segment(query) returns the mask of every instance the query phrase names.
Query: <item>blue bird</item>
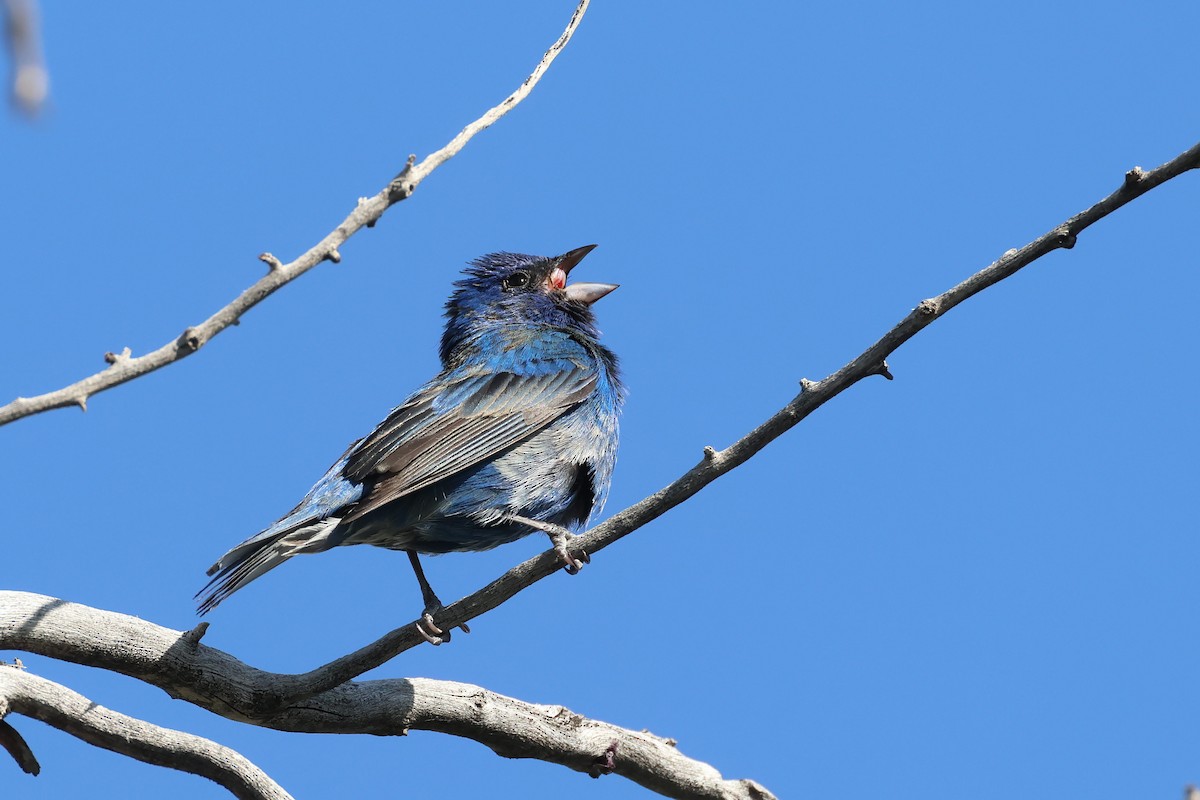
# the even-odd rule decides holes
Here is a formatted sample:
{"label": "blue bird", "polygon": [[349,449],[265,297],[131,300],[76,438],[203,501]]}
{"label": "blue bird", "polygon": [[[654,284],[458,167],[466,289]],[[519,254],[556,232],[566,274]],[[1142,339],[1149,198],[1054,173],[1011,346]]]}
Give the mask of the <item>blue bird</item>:
{"label": "blue bird", "polygon": [[490,549],[540,530],[547,533],[569,572],[577,572],[588,555],[568,550],[568,537],[602,508],[608,493],[618,445],[618,417],[623,396],[615,355],[600,343],[591,305],[618,287],[610,283],[566,283],[569,272],[596,246],[588,245],[554,258],[498,252],[471,262],[446,305],[447,321],[440,345],[442,371],[399,406],[366,437],[353,443],[294,509],[266,529],[231,549],[207,571],[213,579],[197,595],[202,615],[239,589],[293,556],[345,545],[369,544],[407,552],[425,602],[422,635],[436,643],[441,632],[431,618],[442,605],[423,574],[418,555]]}

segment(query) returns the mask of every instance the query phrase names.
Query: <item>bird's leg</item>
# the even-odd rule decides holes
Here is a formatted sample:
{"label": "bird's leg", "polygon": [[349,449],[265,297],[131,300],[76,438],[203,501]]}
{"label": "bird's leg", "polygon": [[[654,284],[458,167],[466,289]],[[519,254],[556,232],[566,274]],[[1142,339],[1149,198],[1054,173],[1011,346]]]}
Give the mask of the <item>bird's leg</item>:
{"label": "bird's leg", "polygon": [[586,563],[590,563],[590,556],[583,550],[576,550],[577,556],[572,554],[568,549],[568,543],[575,535],[563,526],[515,515],[509,516],[509,520],[520,523],[542,531],[548,535],[555,550],[564,564],[565,570],[570,574],[577,574]]}
{"label": "bird's leg", "polygon": [[[444,631],[435,624],[432,615],[445,608],[429,583],[425,575],[416,551],[406,551],[422,592],[424,607],[422,618],[416,625],[418,631],[425,640],[434,645],[438,645],[450,639],[450,634]],[[469,627],[465,623],[459,626],[465,633],[470,633]]]}

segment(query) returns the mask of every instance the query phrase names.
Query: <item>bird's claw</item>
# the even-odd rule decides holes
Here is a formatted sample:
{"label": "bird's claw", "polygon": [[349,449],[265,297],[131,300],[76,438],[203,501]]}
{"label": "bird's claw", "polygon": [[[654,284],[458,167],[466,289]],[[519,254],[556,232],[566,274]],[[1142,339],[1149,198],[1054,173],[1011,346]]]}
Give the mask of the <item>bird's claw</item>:
{"label": "bird's claw", "polygon": [[425,612],[415,625],[417,631],[425,641],[435,646],[439,645],[450,640],[450,636],[434,623],[432,616],[429,612]]}
{"label": "bird's claw", "polygon": [[570,575],[578,575],[584,564],[592,564],[592,557],[579,549],[573,553],[568,548],[569,539],[565,536],[558,536],[551,534],[550,541],[554,543],[554,552],[558,553],[558,558],[563,564],[563,569]]}
{"label": "bird's claw", "polygon": [[[451,641],[451,633],[437,626],[433,619],[433,613],[442,610],[442,605],[435,608],[428,608],[423,612],[422,616],[415,624],[417,631],[425,641],[436,646]],[[465,622],[456,627],[468,635],[471,631],[469,627]]]}
{"label": "bird's claw", "polygon": [[557,555],[569,574],[578,574],[584,565],[591,562],[590,556],[581,549],[577,549],[573,555],[568,548],[568,542],[577,537],[568,529],[556,524],[514,515],[509,519],[542,531],[547,534]]}
{"label": "bird's claw", "polygon": [[564,570],[569,574],[574,575],[579,573],[585,564],[590,563],[591,559],[589,555],[583,550],[577,550],[574,555],[568,550],[566,538],[554,541],[554,548],[560,559],[564,564]]}

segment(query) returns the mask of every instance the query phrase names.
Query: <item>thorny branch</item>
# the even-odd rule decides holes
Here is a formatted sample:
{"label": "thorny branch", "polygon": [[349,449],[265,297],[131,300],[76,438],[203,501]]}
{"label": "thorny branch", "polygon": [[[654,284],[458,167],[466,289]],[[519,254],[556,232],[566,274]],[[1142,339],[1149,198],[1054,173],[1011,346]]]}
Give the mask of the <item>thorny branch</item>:
{"label": "thorny branch", "polygon": [[429,174],[462,150],[471,139],[518,105],[532,90],[570,40],[586,11],[590,0],[580,0],[565,30],[546,52],[537,66],[519,87],[502,102],[468,125],[444,147],[417,163],[415,156],[410,156],[404,168],[386,187],[372,197],[360,198],[355,209],[331,232],[292,262],[285,264],[268,252],[259,256],[268,266],[269,272],[231,302],[200,324],[186,329],[174,340],[151,352],[134,357],[127,347],[120,353],[106,353],[107,368],[64,388],[34,397],[19,397],[0,409],[0,425],[46,411],[75,405],[86,411],[88,399],[93,395],[169,365],[194,353],[215,336],[239,321],[241,316],[280,288],[324,261],[340,262],[339,246],[364,227],[372,227],[392,205],[408,198]]}

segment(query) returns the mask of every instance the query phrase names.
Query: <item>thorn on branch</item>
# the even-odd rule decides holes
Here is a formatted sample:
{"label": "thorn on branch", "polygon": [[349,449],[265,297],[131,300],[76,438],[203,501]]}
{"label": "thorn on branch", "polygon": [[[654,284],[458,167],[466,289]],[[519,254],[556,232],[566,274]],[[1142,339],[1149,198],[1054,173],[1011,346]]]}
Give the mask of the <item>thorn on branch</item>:
{"label": "thorn on branch", "polygon": [[341,256],[339,252],[336,248],[332,248],[325,254],[325,258],[331,262],[337,264],[341,262]]}
{"label": "thorn on branch", "polygon": [[1142,181],[1146,177],[1146,173],[1140,166],[1136,166],[1125,174],[1125,187],[1133,187]]}
{"label": "thorn on branch", "polygon": [[588,774],[594,779],[598,778],[602,775],[612,774],[615,769],[615,758],[619,745],[619,740],[613,739],[603,753],[595,759],[589,769]]}
{"label": "thorn on branch", "polygon": [[130,348],[126,347],[118,354],[110,352],[105,352],[104,359],[109,365],[115,365],[129,360],[131,356],[131,352]]}
{"label": "thorn on branch", "polygon": [[283,265],[279,259],[269,252],[259,254],[258,259],[268,265],[270,273],[282,269]]}
{"label": "thorn on branch", "polygon": [[28,745],[18,731],[7,722],[0,719],[0,745],[11,755],[18,765],[25,773],[37,776],[40,772],[40,765]]}
{"label": "thorn on branch", "polygon": [[88,397],[85,393],[75,398],[75,401],[82,411],[86,413],[88,409],[87,403]]}
{"label": "thorn on branch", "polygon": [[890,381],[894,379],[894,377],[890,372],[887,362],[884,360],[875,367],[870,374],[880,375]]}
{"label": "thorn on branch", "polygon": [[207,631],[210,623],[202,621],[189,631],[182,635],[181,640],[194,650]]}

